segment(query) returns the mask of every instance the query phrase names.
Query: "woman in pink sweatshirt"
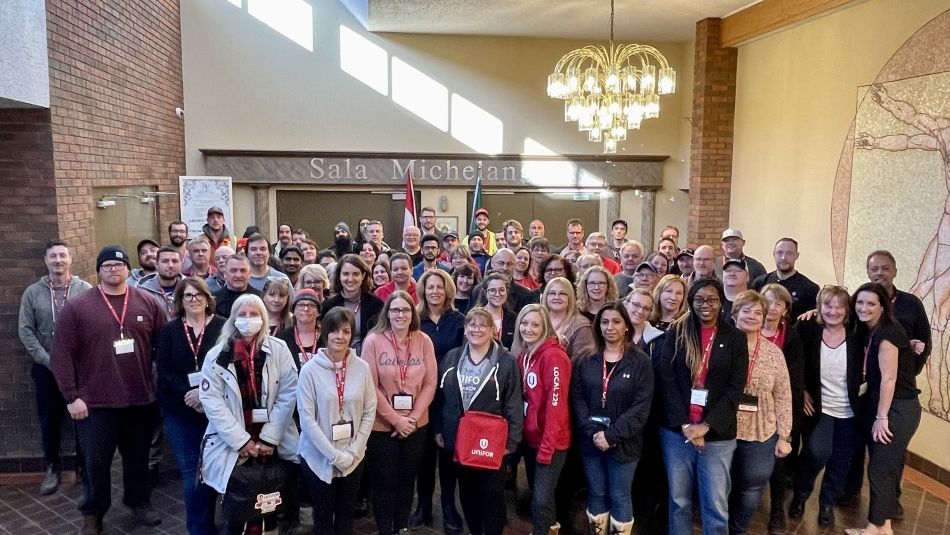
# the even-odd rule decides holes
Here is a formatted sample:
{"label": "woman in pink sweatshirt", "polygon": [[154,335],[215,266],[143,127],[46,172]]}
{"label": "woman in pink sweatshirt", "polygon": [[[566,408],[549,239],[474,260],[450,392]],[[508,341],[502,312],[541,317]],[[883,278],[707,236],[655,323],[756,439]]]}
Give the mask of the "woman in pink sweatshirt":
{"label": "woman in pink sweatshirt", "polygon": [[420,320],[412,299],[405,291],[395,291],[388,297],[376,325],[363,342],[361,357],[369,364],[377,390],[377,408],[376,419],[367,446],[367,458],[371,474],[373,508],[379,534],[389,535],[407,529],[412,504],[415,479],[419,470],[429,418],[428,410],[435,394],[437,382],[437,364],[431,339],[420,330]]}

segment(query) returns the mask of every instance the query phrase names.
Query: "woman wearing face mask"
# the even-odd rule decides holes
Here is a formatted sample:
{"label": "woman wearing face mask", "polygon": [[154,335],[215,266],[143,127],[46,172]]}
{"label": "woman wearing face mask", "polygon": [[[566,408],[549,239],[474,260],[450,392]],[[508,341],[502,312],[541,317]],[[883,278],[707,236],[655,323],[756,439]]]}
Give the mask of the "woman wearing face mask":
{"label": "woman wearing face mask", "polygon": [[602,534],[610,533],[630,535],[633,524],[631,489],[634,475],[641,451],[644,427],[649,413],[654,384],[654,377],[649,357],[635,345],[628,342],[632,325],[622,303],[612,302],[602,307],[595,318],[594,331],[598,352],[576,363],[571,383],[571,405],[589,492],[587,513],[591,533]]}
{"label": "woman wearing face mask", "polygon": [[867,473],[870,491],[867,527],[861,529],[847,529],[847,535],[889,535],[894,533],[891,523],[897,512],[900,475],[909,443],[920,423],[921,411],[916,384],[915,354],[904,330],[893,316],[892,302],[882,285],[871,282],[859,287],[852,300],[852,312],[856,318],[855,339],[864,349],[865,364],[864,375],[867,391],[862,437],[866,441],[869,454]]}
{"label": "woman wearing face mask", "polygon": [[761,502],[762,492],[771,475],[776,458],[782,459],[791,452],[792,404],[790,382],[784,356],[779,348],[761,334],[769,301],[753,290],[746,290],[737,295],[733,303],[733,319],[737,327],[746,334],[749,359],[747,383],[738,407],[737,424],[737,444],[731,468],[732,485],[729,510],[729,532],[737,534],[746,533],[753,515]]}
{"label": "woman wearing face mask", "polygon": [[632,290],[623,300],[623,304],[630,318],[633,328],[631,335],[631,341],[636,344],[642,349],[646,350],[649,344],[658,337],[664,333],[650,324],[648,319],[654,307],[653,295],[648,290],[641,288],[637,288]]}
{"label": "woman wearing face mask", "polygon": [[850,296],[845,288],[838,286],[826,286],[819,291],[817,298],[817,314],[814,320],[802,320],[797,325],[804,346],[805,386],[803,405],[802,450],[799,460],[793,497],[787,513],[791,519],[801,519],[806,502],[813,490],[817,476],[824,469],[819,499],[818,523],[821,528],[834,524],[834,504],[843,494],[851,459],[859,441],[857,426],[861,406],[859,401],[863,357],[860,347],[848,330]]}
{"label": "woman wearing face mask", "polygon": [[437,367],[432,340],[419,329],[420,321],[412,297],[400,290],[395,290],[387,300],[376,324],[364,341],[361,356],[370,366],[377,392],[376,420],[367,447],[367,457],[370,470],[372,503],[378,531],[383,534],[397,533],[408,528],[416,476],[419,470],[429,423],[429,407],[435,395],[437,376]]}
{"label": "woman wearing face mask", "polygon": [[303,289],[312,289],[316,294],[321,305],[330,287],[329,277],[325,268],[318,264],[311,264],[303,267],[298,275],[298,282],[295,288],[296,292]]}
{"label": "woman wearing face mask", "polygon": [[271,336],[276,336],[290,326],[292,321],[290,302],[290,285],[288,279],[278,278],[274,278],[265,283],[262,293],[262,299],[268,312],[268,331]]}
{"label": "woman wearing face mask", "polygon": [[505,461],[498,470],[479,469],[468,467],[454,460],[455,447],[461,418],[470,410],[500,415],[506,420],[508,430],[504,457],[514,452],[521,440],[523,421],[523,403],[521,383],[514,357],[496,342],[493,317],[486,309],[477,306],[466,315],[465,331],[466,343],[446,355],[439,370],[439,384],[436,405],[439,409],[433,413],[437,445],[441,448],[440,463],[454,463],[454,469],[458,479],[461,504],[470,533],[486,535],[501,535],[506,522],[506,512],[504,492],[505,476]]}
{"label": "woman wearing face mask", "polygon": [[301,370],[297,393],[301,430],[299,449],[303,478],[312,499],[313,507],[314,533],[344,535],[352,533],[353,513],[364,465],[363,460],[374,420],[377,398],[369,366],[349,347],[354,326],[352,312],[337,306],[327,314],[322,323],[322,346]]}
{"label": "woman wearing face mask", "polygon": [[593,322],[596,314],[605,303],[616,301],[620,294],[613,278],[606,269],[601,266],[593,266],[582,274],[576,285],[577,304],[579,312]]}
{"label": "woman wearing face mask", "polygon": [[340,259],[334,272],[331,290],[332,297],[325,300],[321,307],[322,316],[335,306],[343,306],[355,314],[355,328],[351,343],[359,355],[363,339],[376,322],[383,307],[383,302],[371,292],[372,283],[370,269],[357,255],[349,254]]}
{"label": "woman wearing face mask", "polygon": [[165,429],[181,474],[186,512],[186,526],[190,535],[210,535],[214,533],[214,495],[208,487],[195,483],[202,439],[208,423],[199,399],[201,370],[206,354],[215,344],[225,322],[225,318],[214,315],[214,300],[205,282],[197,277],[187,277],[176,286],[174,300],[175,320],[168,322],[158,334],[155,355],[158,378],[158,396],[162,406]]}
{"label": "woman wearing face mask", "polygon": [[[296,401],[297,372],[290,352],[282,341],[267,334],[267,310],[262,300],[257,296],[246,294],[237,298],[232,308],[232,314],[223,327],[217,345],[208,352],[203,365],[199,397],[209,422],[205,436],[200,470],[203,482],[221,494],[226,494],[229,480],[240,465],[250,462],[296,462],[298,433],[293,417]],[[247,526],[232,516],[225,496],[224,519],[230,534],[244,533]],[[266,530],[276,529],[276,519],[270,514],[252,521]]]}
{"label": "woman wearing face mask", "polygon": [[514,340],[517,315],[509,306],[509,286],[507,277],[499,273],[491,273],[484,279],[480,305],[492,316],[494,328],[493,332],[496,334],[497,338],[505,348],[511,348]]}
{"label": "woman wearing face mask", "polygon": [[666,275],[661,278],[653,292],[655,305],[650,317],[650,324],[663,331],[667,331],[672,323],[686,311],[685,297],[687,292],[687,285],[684,279],[674,275]]}
{"label": "woman wearing face mask", "polygon": [[456,292],[454,302],[455,308],[464,316],[474,306],[471,297],[474,287],[480,283],[481,279],[481,275],[476,266],[464,265],[453,270],[452,278],[455,284]]}
{"label": "woman wearing face mask", "polygon": [[703,528],[707,533],[725,533],[728,529],[728,491],[730,484],[730,468],[736,445],[736,412],[746,381],[749,356],[746,336],[722,318],[720,312],[725,297],[721,284],[715,280],[703,279],[693,283],[687,295],[688,313],[675,321],[669,332],[654,349],[655,372],[663,407],[660,441],[664,456],[670,493],[669,510],[670,533],[689,533],[692,528],[692,502],[694,491],[698,490]]}
{"label": "woman wearing face mask", "polygon": [[537,304],[530,304],[523,308],[518,317],[518,330],[515,335],[515,345],[524,348],[517,357],[522,372],[525,412],[522,447],[529,486],[532,492],[531,508],[533,533],[556,535],[561,527],[556,520],[555,491],[571,442],[571,430],[568,393],[570,388],[571,364],[556,335],[544,308]]}
{"label": "woman wearing face mask", "polygon": [[[419,305],[420,328],[433,342],[436,362],[440,365],[448,351],[460,347],[464,339],[464,316],[454,308],[455,294],[455,286],[448,274],[441,270],[434,270],[423,273],[417,286]],[[430,424],[425,444],[417,485],[418,505],[410,519],[409,528],[415,529],[425,525],[432,526],[432,501],[435,488],[435,473],[438,456],[438,452],[434,439],[434,430]],[[450,464],[439,466],[442,517],[448,531],[461,531],[461,520],[455,505],[455,489],[456,481]]]}

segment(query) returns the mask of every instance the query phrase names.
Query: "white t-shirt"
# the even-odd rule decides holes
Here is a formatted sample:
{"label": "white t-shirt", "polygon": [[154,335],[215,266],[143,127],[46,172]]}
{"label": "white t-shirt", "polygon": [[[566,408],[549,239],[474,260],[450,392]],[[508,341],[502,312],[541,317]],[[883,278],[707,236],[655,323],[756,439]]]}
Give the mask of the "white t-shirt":
{"label": "white t-shirt", "polygon": [[843,342],[836,348],[829,347],[822,341],[820,356],[821,408],[822,413],[835,418],[850,418],[854,416],[848,395],[847,380],[847,341]]}

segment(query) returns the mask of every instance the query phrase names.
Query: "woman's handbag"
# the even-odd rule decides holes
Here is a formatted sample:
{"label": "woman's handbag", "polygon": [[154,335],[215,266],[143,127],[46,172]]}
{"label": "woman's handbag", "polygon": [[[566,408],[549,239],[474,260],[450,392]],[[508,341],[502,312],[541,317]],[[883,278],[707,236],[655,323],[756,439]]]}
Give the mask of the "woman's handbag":
{"label": "woman's handbag", "polygon": [[460,420],[457,433],[454,459],[464,466],[478,469],[497,470],[501,467],[506,449],[508,434],[508,423],[506,419],[499,415],[478,411],[467,411]]}
{"label": "woman's handbag", "polygon": [[281,459],[275,455],[266,460],[249,458],[246,462],[236,465],[228,481],[227,488],[222,501],[222,513],[230,525],[246,522],[263,514],[282,510],[288,502],[292,502],[290,494],[296,489],[296,468],[293,462]]}

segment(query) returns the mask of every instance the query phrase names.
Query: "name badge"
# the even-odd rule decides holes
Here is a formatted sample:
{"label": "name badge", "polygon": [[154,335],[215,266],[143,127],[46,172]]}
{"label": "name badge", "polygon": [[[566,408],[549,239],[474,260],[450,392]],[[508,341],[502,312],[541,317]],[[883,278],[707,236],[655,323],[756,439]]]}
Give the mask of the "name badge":
{"label": "name badge", "polygon": [[395,410],[412,410],[413,408],[414,396],[407,394],[396,394],[392,396],[392,405]]}
{"label": "name badge", "polygon": [[758,412],[758,397],[748,394],[742,394],[739,401],[738,408],[739,411],[750,412]]}
{"label": "name badge", "polygon": [[862,396],[866,394],[868,390],[868,382],[864,382],[860,384],[858,394],[860,396]]}
{"label": "name badge", "polygon": [[708,389],[694,388],[691,390],[691,394],[690,403],[694,405],[705,407],[707,403],[708,395]]}
{"label": "name badge", "polygon": [[351,438],[354,432],[353,421],[341,421],[331,426],[331,435],[332,441],[346,440]]}
{"label": "name badge", "polygon": [[117,355],[130,354],[134,352],[134,339],[130,338],[121,338],[113,342],[115,353]]}
{"label": "name badge", "polygon": [[202,376],[202,372],[194,372],[188,374],[188,378],[189,386],[193,388],[199,386],[201,382]]}
{"label": "name badge", "polygon": [[269,418],[267,409],[263,408],[258,409],[252,409],[252,423],[265,423],[269,422]]}

